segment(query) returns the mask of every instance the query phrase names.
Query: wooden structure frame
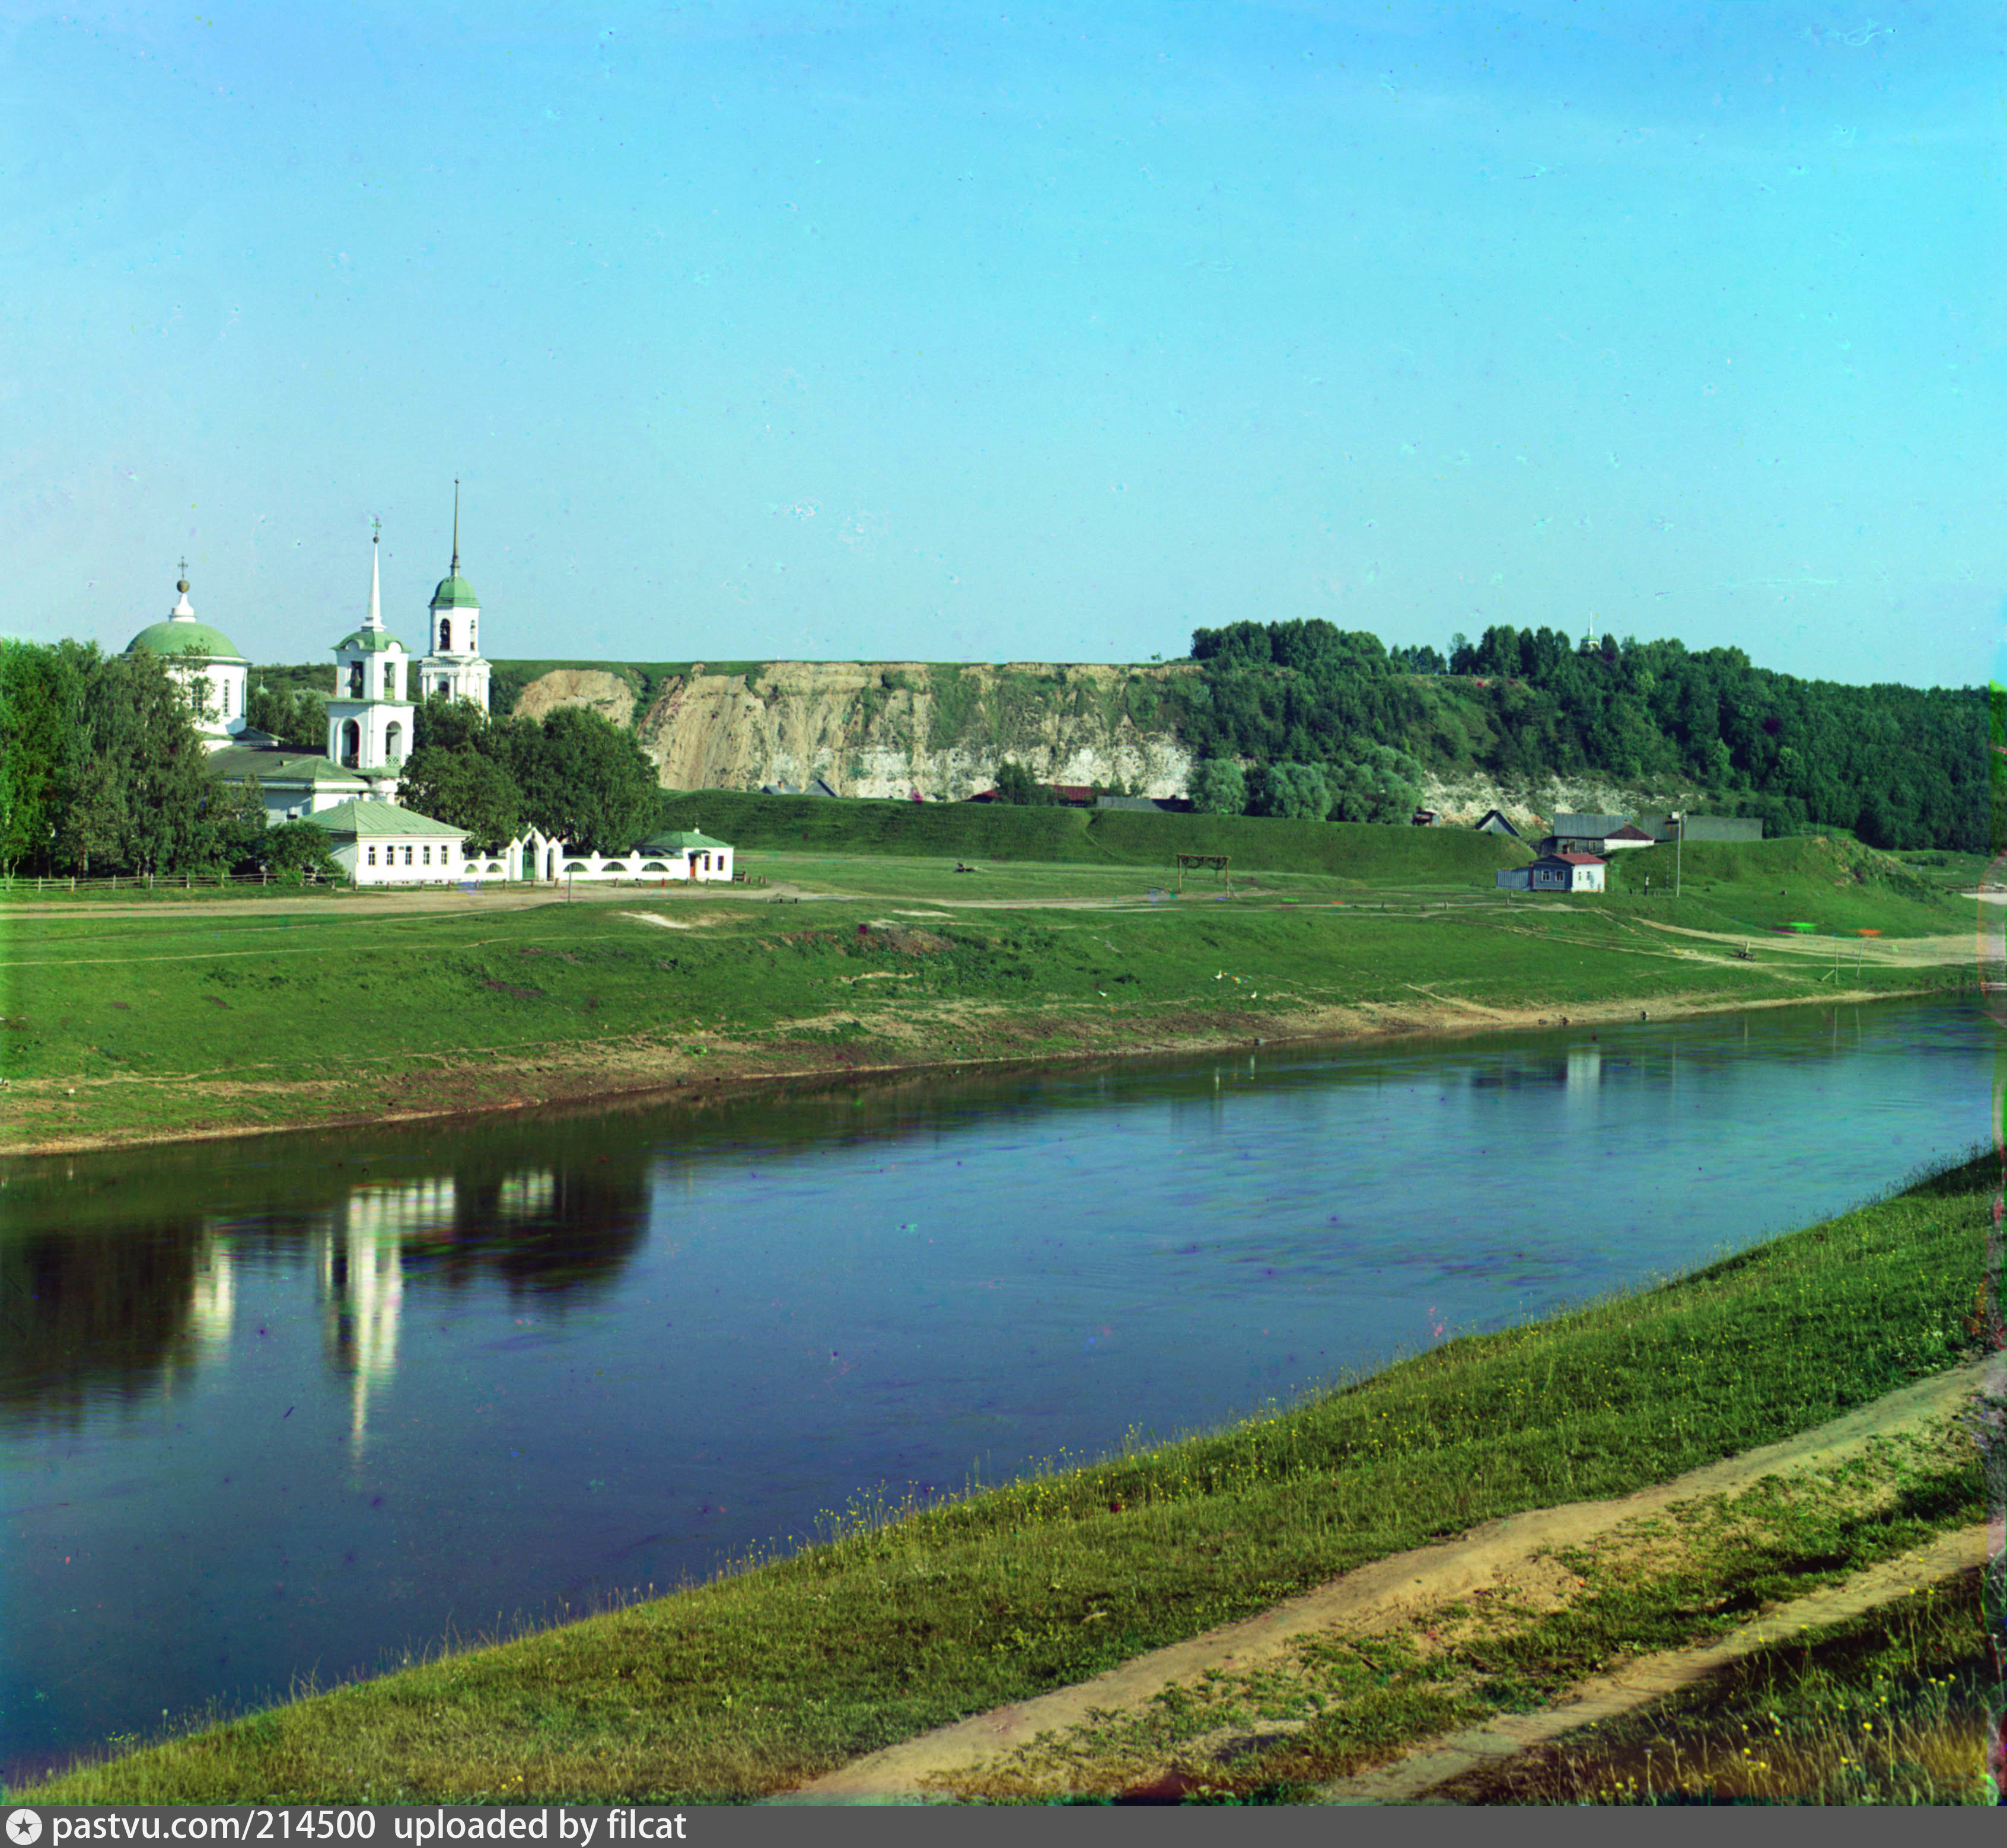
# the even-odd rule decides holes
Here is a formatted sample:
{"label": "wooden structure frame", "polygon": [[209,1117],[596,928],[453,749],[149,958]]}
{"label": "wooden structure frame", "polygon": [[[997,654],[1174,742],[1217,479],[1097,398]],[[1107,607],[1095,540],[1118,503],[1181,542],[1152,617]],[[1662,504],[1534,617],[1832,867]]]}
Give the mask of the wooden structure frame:
{"label": "wooden structure frame", "polygon": [[1229,855],[1193,854],[1181,852],[1176,854],[1176,892],[1181,895],[1183,878],[1186,869],[1215,869],[1221,875],[1229,893],[1233,891]]}

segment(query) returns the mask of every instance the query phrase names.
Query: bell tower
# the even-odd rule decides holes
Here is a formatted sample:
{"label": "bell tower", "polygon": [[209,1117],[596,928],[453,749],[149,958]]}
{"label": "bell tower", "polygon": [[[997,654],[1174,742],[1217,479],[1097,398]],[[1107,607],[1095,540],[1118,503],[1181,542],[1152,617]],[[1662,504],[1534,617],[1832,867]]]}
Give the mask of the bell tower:
{"label": "bell tower", "polygon": [[418,664],[419,698],[439,694],[453,700],[469,699],[486,711],[489,703],[490,665],[479,653],[480,605],[472,587],[460,574],[458,541],[459,482],[456,478],[451,560],[448,575],[439,583],[431,602],[428,654]]}

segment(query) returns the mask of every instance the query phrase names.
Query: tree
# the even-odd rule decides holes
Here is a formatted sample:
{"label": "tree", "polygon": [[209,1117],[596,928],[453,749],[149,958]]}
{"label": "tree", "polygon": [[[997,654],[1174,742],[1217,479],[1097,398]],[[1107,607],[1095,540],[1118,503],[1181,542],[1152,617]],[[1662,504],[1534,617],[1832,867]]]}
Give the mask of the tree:
{"label": "tree", "polygon": [[1385,746],[1373,746],[1332,770],[1332,819],[1351,822],[1404,823],[1410,820],[1420,801],[1423,774],[1418,763],[1406,753]]}
{"label": "tree", "polygon": [[328,734],[326,696],[308,689],[269,689],[262,685],[252,689],[245,714],[250,726],[275,737],[281,746],[302,750],[319,752],[326,749]]}
{"label": "tree", "polygon": [[1050,806],[1055,799],[1049,786],[1035,780],[1029,769],[1015,759],[1006,759],[999,764],[996,774],[996,790],[1003,800],[1014,806]]}
{"label": "tree", "polygon": [[603,854],[630,849],[654,825],[658,810],[658,787],[654,768],[633,735],[589,708],[567,707],[552,712],[539,727],[526,720],[490,730],[503,732],[516,761],[511,767],[522,793],[524,819],[539,831],[579,849]]}
{"label": "tree", "polygon": [[1247,778],[1240,765],[1230,757],[1202,760],[1194,764],[1188,784],[1188,794],[1196,811],[1212,814],[1237,815],[1245,813],[1247,804]]}
{"label": "tree", "polygon": [[399,789],[400,800],[417,812],[463,829],[486,852],[494,854],[521,831],[524,806],[524,794],[513,774],[503,764],[475,749],[421,745],[406,761]]}
{"label": "tree", "polygon": [[414,712],[413,735],[414,753],[432,746],[455,750],[472,749],[493,752],[496,741],[492,735],[499,729],[485,708],[470,699],[455,700],[436,691],[416,705]]}
{"label": "tree", "polygon": [[0,640],[0,866],[11,871],[20,863],[45,863],[56,827],[65,749],[64,716],[67,704],[65,661],[57,649],[24,643]]}
{"label": "tree", "polygon": [[331,840],[324,828],[309,818],[295,818],[268,827],[246,859],[261,868],[278,873],[287,883],[298,883],[310,876],[322,878],[340,878],[344,870],[333,856]]}
{"label": "tree", "polygon": [[1331,812],[1332,797],[1324,770],[1317,765],[1284,761],[1268,767],[1262,778],[1261,813],[1272,816],[1300,820],[1323,821]]}

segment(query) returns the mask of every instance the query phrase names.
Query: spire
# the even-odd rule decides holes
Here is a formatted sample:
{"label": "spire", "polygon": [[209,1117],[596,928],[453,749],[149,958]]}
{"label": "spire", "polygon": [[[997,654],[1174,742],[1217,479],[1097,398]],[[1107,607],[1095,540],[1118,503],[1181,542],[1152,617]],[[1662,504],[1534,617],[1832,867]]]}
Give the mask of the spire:
{"label": "spire", "polygon": [[383,627],[380,609],[380,519],[372,521],[372,583],[369,612],[364,627],[379,632]]}
{"label": "spire", "polygon": [[180,573],[176,587],[180,596],[171,613],[169,619],[193,620],[195,613],[188,599],[189,584],[186,576],[187,566],[185,556],[180,562]]}
{"label": "spire", "polygon": [[460,481],[456,477],[452,554],[450,575],[457,576],[459,570],[457,531]]}

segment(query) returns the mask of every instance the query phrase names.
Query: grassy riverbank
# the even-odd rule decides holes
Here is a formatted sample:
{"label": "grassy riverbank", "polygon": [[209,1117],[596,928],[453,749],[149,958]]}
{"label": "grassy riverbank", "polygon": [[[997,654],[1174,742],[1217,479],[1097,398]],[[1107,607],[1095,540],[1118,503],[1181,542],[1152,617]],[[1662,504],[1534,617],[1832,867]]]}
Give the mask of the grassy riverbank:
{"label": "grassy riverbank", "polygon": [[[953,862],[894,857],[748,855],[765,888],[600,890],[573,901],[529,890],[210,898],[181,894],[0,905],[0,1152],[259,1130],[933,1065],[1205,1048],[1265,1040],[1571,1021],[1916,993],[1969,982],[1969,909],[1847,844],[1785,841],[1741,850],[1694,848],[1680,899],[1632,893],[1508,902],[1482,880],[1433,865],[1434,831],[1379,829],[1380,848],[1407,858],[1338,875],[1263,872],[1175,894],[1129,868],[1011,861],[960,873]],[[1778,934],[1784,921],[1814,922],[1824,937]]]}
{"label": "grassy riverbank", "polygon": [[[931,1509],[878,1508],[813,1548],[759,1560],[712,1584],[164,1740],[11,1794],[44,1802],[749,1800],[781,1792],[853,1757],[962,1716],[1071,1683],[1385,1557],[1516,1511],[1628,1493],[1812,1427],[1983,1351],[1984,1240],[1999,1170],[1990,1152],[1877,1203],[1728,1257],[1684,1278],[1518,1329],[1459,1339],[1348,1386],[1221,1432],[1027,1480]],[[1574,1681],[1637,1650],[1718,1636],[1765,1601],[1822,1585],[1985,1515],[1984,1473],[1972,1444],[1952,1432],[1691,1517],[1683,1543],[1563,1561],[1585,1595],[1523,1623],[1476,1627],[1451,1641],[1462,1672],[1442,1673],[1443,1645],[1391,1638],[1379,1655],[1334,1659],[1323,1701],[1280,1758],[1252,1758],[1215,1793],[1284,1800],[1462,1719],[1550,1702]]]}

